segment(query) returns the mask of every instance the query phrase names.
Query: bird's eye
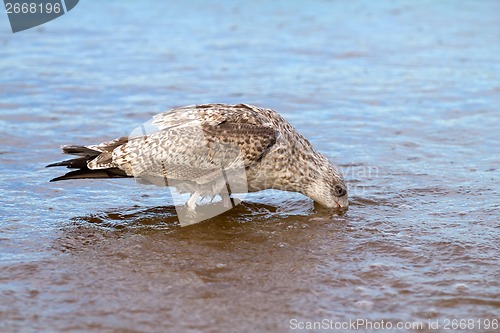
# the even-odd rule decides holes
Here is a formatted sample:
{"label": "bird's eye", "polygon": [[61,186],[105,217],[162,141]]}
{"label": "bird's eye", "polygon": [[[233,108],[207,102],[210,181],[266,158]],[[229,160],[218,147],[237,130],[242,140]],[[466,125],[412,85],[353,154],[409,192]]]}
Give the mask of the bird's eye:
{"label": "bird's eye", "polygon": [[340,185],[335,185],[334,192],[335,196],[340,197],[345,196],[347,192],[346,188]]}

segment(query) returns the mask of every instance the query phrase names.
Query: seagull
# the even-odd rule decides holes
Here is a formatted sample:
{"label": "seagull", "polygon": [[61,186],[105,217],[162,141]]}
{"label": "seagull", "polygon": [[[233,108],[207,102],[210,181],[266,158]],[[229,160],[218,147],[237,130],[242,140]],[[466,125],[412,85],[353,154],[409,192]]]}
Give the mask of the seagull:
{"label": "seagull", "polygon": [[205,104],[180,107],[155,115],[150,122],[142,125],[128,137],[122,137],[95,145],[66,145],[61,147],[64,154],[77,155],[73,159],[51,164],[46,167],[64,166],[74,170],[50,181],[79,179],[117,178],[132,177],[143,183],[175,187],[181,193],[191,193],[185,205],[189,211],[194,211],[203,197],[221,196],[224,206],[231,206],[232,194],[274,189],[301,193],[327,208],[346,210],[349,204],[346,184],[341,173],[326,157],[314,149],[310,142],[276,111],[247,104]]}

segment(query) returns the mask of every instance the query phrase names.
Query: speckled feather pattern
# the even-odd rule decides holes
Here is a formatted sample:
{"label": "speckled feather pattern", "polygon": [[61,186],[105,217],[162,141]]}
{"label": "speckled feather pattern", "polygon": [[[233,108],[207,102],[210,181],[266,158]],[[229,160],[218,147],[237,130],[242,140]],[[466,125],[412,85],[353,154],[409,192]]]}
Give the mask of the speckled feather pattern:
{"label": "speckled feather pattern", "polygon": [[230,105],[222,104],[208,104],[181,107],[154,116],[150,124],[141,133],[92,146],[86,147],[101,153],[87,163],[88,168],[94,170],[116,168],[123,170],[127,175],[139,178],[169,179],[169,185],[175,185],[171,180],[186,181],[191,184],[188,188],[180,189],[186,191],[201,191],[214,197],[221,188],[214,183],[220,183],[220,170],[227,172],[243,168],[249,192],[272,188],[303,193],[326,207],[347,206],[347,194],[341,198],[333,195],[335,186],[345,186],[342,176],[326,157],[321,154],[279,114],[272,110],[245,104]]}

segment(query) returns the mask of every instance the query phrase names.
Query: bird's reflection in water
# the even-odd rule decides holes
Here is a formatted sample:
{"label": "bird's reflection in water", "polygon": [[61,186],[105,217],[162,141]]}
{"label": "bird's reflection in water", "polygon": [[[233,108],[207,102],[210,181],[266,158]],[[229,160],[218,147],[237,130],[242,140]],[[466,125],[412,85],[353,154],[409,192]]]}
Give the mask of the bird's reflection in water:
{"label": "bird's reflection in water", "polygon": [[[223,223],[236,223],[281,221],[290,219],[295,220],[301,215],[306,220],[313,217],[327,219],[336,216],[341,216],[345,214],[347,210],[332,210],[313,203],[309,200],[285,200],[277,205],[273,205],[257,202],[244,202],[221,214],[196,224],[202,225]],[[111,209],[106,211],[94,213],[86,216],[72,218],[76,222],[81,221],[93,224],[99,226],[120,229],[126,228],[165,229],[180,227],[177,212],[180,207],[170,206],[143,207],[139,206]],[[200,214],[209,213],[216,204],[206,204],[200,207]]]}
{"label": "bird's reflection in water", "polygon": [[[134,253],[148,250],[155,252],[160,248],[159,253],[175,253],[181,251],[184,256],[194,251],[200,255],[209,248],[216,251],[237,248],[259,246],[271,242],[271,248],[278,243],[293,243],[297,246],[303,246],[303,238],[313,239],[317,236],[308,234],[323,233],[322,229],[341,230],[345,218],[339,213],[317,207],[308,199],[287,199],[279,200],[277,206],[259,202],[244,202],[218,216],[187,227],[181,227],[177,217],[176,208],[172,206],[144,207],[139,206],[111,209],[73,218],[53,246],[62,252],[79,253],[84,252],[116,254],[136,257]],[[294,237],[290,237],[293,230],[297,231]],[[142,250],[137,250],[138,245]]]}
{"label": "bird's reflection in water", "polygon": [[[124,229],[153,229],[162,230],[176,228],[180,228],[180,224],[177,215],[176,206],[171,206],[143,207],[135,206],[134,207],[111,209],[106,211],[94,213],[86,216],[76,217],[72,219],[75,223],[87,223],[105,228]],[[297,209],[294,211],[284,211],[279,207],[261,203],[256,203],[244,202],[221,214],[194,225],[223,224],[255,222],[272,219],[281,219],[296,215],[302,215],[312,210],[301,211]],[[201,209],[200,214],[211,209],[211,204],[207,204]]]}

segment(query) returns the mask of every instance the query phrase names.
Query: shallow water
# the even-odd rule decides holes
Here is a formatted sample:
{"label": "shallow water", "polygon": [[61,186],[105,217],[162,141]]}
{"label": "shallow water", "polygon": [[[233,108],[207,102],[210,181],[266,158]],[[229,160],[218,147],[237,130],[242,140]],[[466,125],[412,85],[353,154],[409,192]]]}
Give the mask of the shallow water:
{"label": "shallow water", "polygon": [[[84,0],[67,15],[34,29],[12,35],[5,19],[0,30],[0,219],[0,331],[5,332],[152,332],[291,331],[293,319],[303,321],[368,319],[374,322],[423,322],[425,331],[445,331],[446,319],[474,319],[473,329],[484,332],[486,321],[500,318],[499,222],[500,20],[500,4],[494,1],[434,2],[246,2],[211,4],[199,1],[173,3],[108,1],[103,6]],[[179,227],[170,196],[165,189],[140,186],[131,180],[47,182],[64,170],[45,169],[44,165],[61,159],[58,147],[66,143],[91,144],[124,135],[154,114],[176,106],[211,102],[246,103],[275,108],[343,171],[351,193],[349,210],[343,215],[328,213],[301,195],[270,191],[250,195],[242,205],[209,221],[185,228]],[[430,330],[429,319],[440,324],[439,330]]]}

